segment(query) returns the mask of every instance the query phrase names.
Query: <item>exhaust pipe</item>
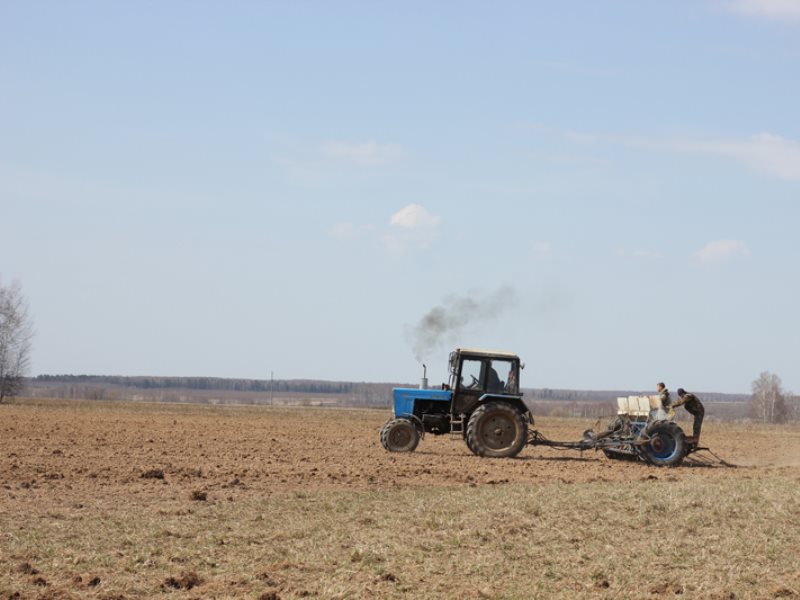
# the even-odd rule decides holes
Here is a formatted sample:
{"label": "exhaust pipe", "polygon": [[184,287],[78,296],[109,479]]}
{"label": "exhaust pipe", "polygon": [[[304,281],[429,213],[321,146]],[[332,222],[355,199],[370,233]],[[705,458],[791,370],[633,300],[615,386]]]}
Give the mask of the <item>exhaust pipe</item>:
{"label": "exhaust pipe", "polygon": [[420,383],[420,389],[427,389],[428,387],[427,368],[425,364],[423,364],[423,376]]}

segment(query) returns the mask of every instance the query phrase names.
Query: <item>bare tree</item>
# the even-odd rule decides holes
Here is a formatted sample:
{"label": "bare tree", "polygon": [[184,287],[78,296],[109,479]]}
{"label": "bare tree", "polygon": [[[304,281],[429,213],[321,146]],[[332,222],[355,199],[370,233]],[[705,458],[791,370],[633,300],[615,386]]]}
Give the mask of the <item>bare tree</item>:
{"label": "bare tree", "polygon": [[791,392],[785,392],[784,396],[787,412],[787,421],[800,421],[800,397]]}
{"label": "bare tree", "polygon": [[765,423],[782,423],[786,421],[788,416],[788,411],[781,380],[779,376],[765,371],[760,374],[758,379],[752,382],[751,412],[753,417]]}
{"label": "bare tree", "polygon": [[26,301],[19,283],[15,282],[6,288],[0,284],[0,404],[8,397],[18,395],[22,390],[25,376],[29,368],[33,334],[33,328]]}

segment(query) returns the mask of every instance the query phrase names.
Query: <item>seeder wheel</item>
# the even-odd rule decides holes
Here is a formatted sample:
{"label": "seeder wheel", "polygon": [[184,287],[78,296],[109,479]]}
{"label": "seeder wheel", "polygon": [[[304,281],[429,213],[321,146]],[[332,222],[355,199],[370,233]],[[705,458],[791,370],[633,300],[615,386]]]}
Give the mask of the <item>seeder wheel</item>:
{"label": "seeder wheel", "polygon": [[673,422],[657,422],[646,431],[649,441],[639,447],[642,454],[646,461],[655,466],[664,466],[671,467],[680,465],[687,453],[688,448],[684,432]]}

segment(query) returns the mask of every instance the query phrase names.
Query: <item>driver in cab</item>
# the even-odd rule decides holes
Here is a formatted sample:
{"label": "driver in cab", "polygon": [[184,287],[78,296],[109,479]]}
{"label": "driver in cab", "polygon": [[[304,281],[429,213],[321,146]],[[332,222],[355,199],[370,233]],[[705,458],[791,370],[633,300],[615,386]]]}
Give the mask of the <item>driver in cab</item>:
{"label": "driver in cab", "polygon": [[481,386],[481,380],[484,380],[483,374],[486,374],[486,391],[491,392],[498,392],[502,393],[504,390],[504,384],[497,372],[493,367],[491,361],[481,364],[481,377],[480,381],[475,375],[470,375],[472,382],[468,384],[465,384],[463,374],[461,378],[461,387],[467,389],[479,389]]}
{"label": "driver in cab", "polygon": [[488,373],[487,382],[487,391],[491,393],[494,392],[503,392],[505,387],[503,382],[501,381],[497,372],[493,367],[490,360],[487,364]]}

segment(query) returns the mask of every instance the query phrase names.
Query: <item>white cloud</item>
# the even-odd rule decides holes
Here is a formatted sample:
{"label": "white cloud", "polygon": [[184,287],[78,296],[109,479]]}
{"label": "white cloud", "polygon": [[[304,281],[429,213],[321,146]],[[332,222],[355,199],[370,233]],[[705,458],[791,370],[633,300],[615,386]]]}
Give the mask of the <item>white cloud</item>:
{"label": "white cloud", "polygon": [[338,240],[379,240],[391,253],[402,254],[410,250],[427,249],[439,235],[439,226],[442,221],[441,217],[431,213],[421,205],[412,203],[399,210],[390,216],[387,227],[378,227],[373,224],[357,224],[350,221],[344,221],[336,223],[327,230],[327,234],[331,237]]}
{"label": "white cloud", "polygon": [[670,143],[677,151],[694,152],[730,157],[757,171],[780,178],[793,181],[800,181],[800,143],[767,133],[760,133],[749,138],[736,140],[680,140]]}
{"label": "white cloud", "polygon": [[709,242],[701,249],[693,254],[693,258],[699,262],[705,264],[717,264],[722,263],[737,257],[743,257],[750,256],[750,250],[742,241],[736,240],[719,240]]}
{"label": "white cloud", "polygon": [[581,145],[602,143],[622,145],[651,150],[712,155],[730,158],[754,170],[773,177],[791,181],[800,181],[800,143],[780,136],[768,133],[760,133],[744,138],[670,138],[582,133],[567,130],[561,134],[567,140]]}
{"label": "white cloud", "polygon": [[328,158],[345,162],[362,167],[369,167],[385,165],[396,161],[404,156],[405,152],[401,146],[394,144],[379,144],[373,141],[360,142],[340,141],[326,141],[321,144],[321,153]]}
{"label": "white cloud", "polygon": [[442,220],[439,216],[432,214],[420,204],[410,204],[391,215],[389,222],[389,231],[381,238],[389,251],[397,253],[402,253],[410,249],[426,249],[431,245],[438,235],[439,226]]}
{"label": "white cloud", "polygon": [[731,0],[727,5],[729,10],[743,15],[774,20],[800,21],[800,1],[796,0]]}
{"label": "white cloud", "polygon": [[424,228],[435,227],[439,225],[441,221],[441,217],[432,214],[422,206],[418,204],[412,203],[399,210],[390,217],[390,225],[394,225],[405,228]]}

